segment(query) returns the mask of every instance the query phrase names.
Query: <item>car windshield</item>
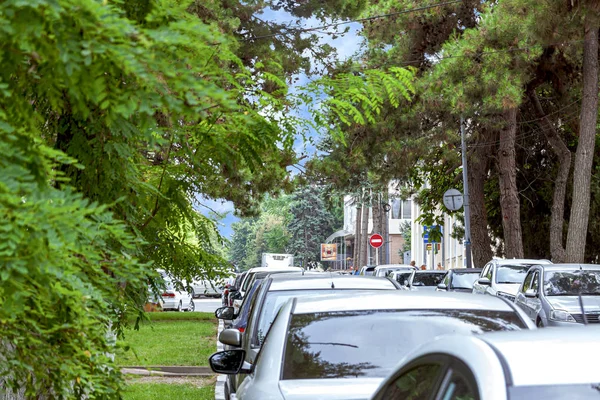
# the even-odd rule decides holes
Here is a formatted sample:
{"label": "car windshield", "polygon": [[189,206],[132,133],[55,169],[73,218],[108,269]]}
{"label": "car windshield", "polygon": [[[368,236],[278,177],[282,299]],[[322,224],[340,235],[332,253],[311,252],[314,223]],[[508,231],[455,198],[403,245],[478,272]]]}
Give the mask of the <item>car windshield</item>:
{"label": "car windshield", "polygon": [[475,281],[479,278],[480,274],[478,273],[466,273],[454,273],[452,276],[451,288],[456,289],[472,289]]}
{"label": "car windshield", "polygon": [[445,272],[440,273],[434,272],[427,272],[423,273],[415,273],[412,284],[414,286],[437,286],[441,282],[445,275]]}
{"label": "car windshield", "polygon": [[497,267],[496,276],[496,283],[501,284],[521,284],[526,276],[527,272],[530,267],[529,265],[502,265]]}
{"label": "car windshield", "polygon": [[532,386],[508,386],[509,398],[512,400],[528,400],[533,399],[556,400],[570,399],[585,400],[599,400],[600,394],[598,387],[598,383],[590,383],[588,384],[540,385]]}
{"label": "car windshield", "polygon": [[315,379],[338,378],[384,377],[390,373],[400,359],[420,345],[430,341],[437,336],[450,333],[459,334],[467,334],[506,330],[518,330],[527,327],[514,311],[463,310],[379,310],[377,311],[359,311],[329,312],[293,315],[291,321],[285,349],[283,369],[283,379]]}
{"label": "car windshield", "polygon": [[[268,292],[263,304],[258,318],[256,334],[252,340],[255,345],[262,345],[263,341],[281,306],[288,300],[293,297],[299,298],[303,297],[328,294],[334,292],[344,291],[344,293],[352,293],[356,292],[358,294],[365,292],[359,289],[355,290],[349,289],[315,289],[313,290],[297,290],[275,291]],[[372,289],[367,292],[372,293]]]}
{"label": "car windshield", "polygon": [[600,295],[600,271],[580,270],[568,271],[546,272],[544,280],[544,292],[546,296],[576,296],[580,294],[585,295]]}

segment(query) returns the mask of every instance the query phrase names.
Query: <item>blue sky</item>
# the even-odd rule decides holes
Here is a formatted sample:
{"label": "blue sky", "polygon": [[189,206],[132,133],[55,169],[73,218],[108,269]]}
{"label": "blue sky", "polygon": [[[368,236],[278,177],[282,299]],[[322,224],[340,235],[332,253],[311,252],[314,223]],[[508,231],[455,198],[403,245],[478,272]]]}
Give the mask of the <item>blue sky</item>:
{"label": "blue sky", "polygon": [[[213,211],[226,216],[217,222],[220,233],[225,237],[230,239],[233,233],[232,224],[240,219],[234,215],[234,207],[233,203],[223,200],[199,199],[198,210],[207,216]],[[350,29],[349,32],[334,39],[327,35],[319,34],[321,38],[322,43],[327,43],[336,49],[338,58],[342,60],[354,55],[360,46],[361,38],[357,33],[361,27],[359,24],[354,23],[349,25]],[[260,16],[264,20],[268,21],[285,22],[295,21],[295,18],[283,11],[274,11],[269,9]],[[304,143],[302,137],[298,136],[295,141],[294,148],[297,154],[302,154],[313,155],[316,150],[314,146],[308,143]],[[315,19],[308,19],[303,22],[302,27],[308,28],[323,25]],[[310,119],[310,114],[308,109],[301,109],[296,112],[299,117]],[[296,86],[305,84],[310,80],[304,75],[300,75]],[[318,140],[318,134],[315,132],[308,133],[313,139]],[[290,174],[296,171],[291,169]]]}

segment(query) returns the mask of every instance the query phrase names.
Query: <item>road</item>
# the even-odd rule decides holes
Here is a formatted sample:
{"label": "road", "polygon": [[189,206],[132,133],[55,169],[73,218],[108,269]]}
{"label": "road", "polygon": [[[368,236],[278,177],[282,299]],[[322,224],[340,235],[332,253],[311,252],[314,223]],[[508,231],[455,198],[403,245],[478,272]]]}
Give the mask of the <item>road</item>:
{"label": "road", "polygon": [[213,313],[218,308],[222,306],[220,298],[197,298],[199,299],[194,299],[195,309],[196,312],[208,312]]}

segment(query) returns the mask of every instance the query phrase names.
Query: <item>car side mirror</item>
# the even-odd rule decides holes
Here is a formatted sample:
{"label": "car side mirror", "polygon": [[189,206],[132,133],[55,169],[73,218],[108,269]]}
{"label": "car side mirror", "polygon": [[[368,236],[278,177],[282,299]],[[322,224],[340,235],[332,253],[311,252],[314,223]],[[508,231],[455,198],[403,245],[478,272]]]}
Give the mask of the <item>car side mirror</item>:
{"label": "car side mirror", "polygon": [[440,290],[447,290],[447,285],[443,283],[441,283],[437,285],[437,288]]}
{"label": "car side mirror", "polygon": [[237,347],[241,347],[242,341],[242,335],[240,331],[236,329],[224,329],[219,335],[218,339],[221,343],[232,346]]}
{"label": "car side mirror", "polygon": [[527,289],[524,294],[526,298],[533,298],[537,297],[538,293],[533,289]]}
{"label": "car side mirror", "polygon": [[489,278],[483,277],[482,276],[477,282],[482,285],[489,286],[491,285],[491,282]]}
{"label": "car side mirror", "polygon": [[211,368],[215,373],[226,374],[237,374],[242,368],[245,359],[246,351],[241,349],[235,349],[233,350],[228,350],[215,353],[209,358],[209,363]]}
{"label": "car side mirror", "polygon": [[233,320],[235,317],[235,311],[233,307],[229,307],[225,306],[227,307],[221,307],[216,309],[215,312],[215,317],[218,319],[229,320]]}

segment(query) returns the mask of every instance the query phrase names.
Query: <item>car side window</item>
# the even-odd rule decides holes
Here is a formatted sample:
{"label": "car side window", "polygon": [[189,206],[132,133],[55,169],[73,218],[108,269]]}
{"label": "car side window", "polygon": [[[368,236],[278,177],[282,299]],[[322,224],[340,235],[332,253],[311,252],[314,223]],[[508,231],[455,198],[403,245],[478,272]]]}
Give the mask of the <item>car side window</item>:
{"label": "car side window", "polygon": [[492,281],[493,269],[494,269],[492,264],[489,264],[486,272],[485,277]]}
{"label": "car side window", "polygon": [[533,276],[531,285],[531,289],[532,289],[537,293],[539,289],[539,271],[535,270],[537,271],[533,271]]}
{"label": "car side window", "polygon": [[425,400],[430,398],[434,392],[437,381],[442,369],[441,365],[437,363],[430,363],[417,366],[409,370],[388,385],[382,398],[392,400]]}
{"label": "car side window", "polygon": [[530,288],[531,288],[533,277],[534,272],[532,271],[528,273],[523,283],[521,292],[524,293]]}
{"label": "car side window", "polygon": [[436,397],[444,400],[477,400],[479,397],[476,391],[465,377],[459,371],[452,371],[452,374],[450,378],[442,389],[440,395]]}
{"label": "car side window", "polygon": [[447,272],[445,276],[442,283],[448,287],[450,287],[450,272]]}

